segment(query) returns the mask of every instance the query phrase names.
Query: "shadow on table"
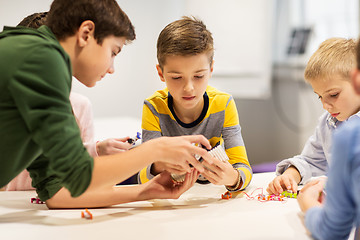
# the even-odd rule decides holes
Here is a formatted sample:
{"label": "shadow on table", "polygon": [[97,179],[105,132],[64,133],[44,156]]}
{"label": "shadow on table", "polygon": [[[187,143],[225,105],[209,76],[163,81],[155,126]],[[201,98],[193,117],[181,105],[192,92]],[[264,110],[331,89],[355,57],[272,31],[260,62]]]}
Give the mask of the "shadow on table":
{"label": "shadow on table", "polygon": [[[112,220],[115,218],[123,218],[146,212],[152,211],[188,209],[201,208],[206,208],[206,205],[215,203],[220,204],[225,202],[218,198],[203,198],[195,197],[182,200],[168,200],[164,199],[158,200],[153,200],[146,203],[151,205],[145,207],[143,202],[136,202],[130,206],[126,204],[122,205],[117,205],[107,208],[97,208],[100,209],[107,209],[110,211],[117,209],[122,211],[116,212],[112,212],[107,214],[95,215],[93,219],[89,220],[81,218],[81,213],[84,209],[72,209],[48,210],[45,205],[29,205],[29,210],[24,210],[24,201],[20,201],[17,203],[13,201],[7,207],[23,209],[22,211],[0,214],[0,224],[5,223],[21,223],[39,225],[57,226],[78,225],[82,225],[108,221]],[[59,217],[66,210],[66,217]],[[39,209],[34,209],[35,206]],[[52,214],[53,212],[57,214]]]}
{"label": "shadow on table", "polygon": [[96,216],[93,220],[89,220],[81,218],[81,211],[84,211],[79,209],[80,210],[75,210],[74,217],[70,217],[66,218],[54,216],[44,215],[38,215],[42,212],[37,210],[20,211],[22,212],[10,213],[0,215],[0,224],[5,223],[24,223],[37,225],[60,226],[75,225],[79,225],[92,224],[98,222],[102,222],[110,220],[114,218],[126,217],[134,214],[128,212],[124,212],[112,213],[105,215]]}

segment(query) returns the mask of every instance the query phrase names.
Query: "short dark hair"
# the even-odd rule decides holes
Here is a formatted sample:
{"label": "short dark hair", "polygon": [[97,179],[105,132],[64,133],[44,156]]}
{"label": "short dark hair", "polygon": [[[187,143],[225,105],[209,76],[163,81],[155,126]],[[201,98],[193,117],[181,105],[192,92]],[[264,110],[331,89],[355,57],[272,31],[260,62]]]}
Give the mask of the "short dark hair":
{"label": "short dark hair", "polygon": [[35,13],[28,16],[23,19],[17,26],[23,26],[27,27],[34,28],[36,29],[45,24],[47,17],[47,12],[38,12],[40,13]]}
{"label": "short dark hair", "polygon": [[135,31],[133,26],[127,15],[121,9],[115,0],[54,0],[51,5],[46,24],[60,41],[68,37],[74,35],[82,23],[87,20],[93,21],[95,25],[95,30],[94,37],[100,45],[105,38],[112,35],[116,37],[125,37],[128,43],[135,39]]}

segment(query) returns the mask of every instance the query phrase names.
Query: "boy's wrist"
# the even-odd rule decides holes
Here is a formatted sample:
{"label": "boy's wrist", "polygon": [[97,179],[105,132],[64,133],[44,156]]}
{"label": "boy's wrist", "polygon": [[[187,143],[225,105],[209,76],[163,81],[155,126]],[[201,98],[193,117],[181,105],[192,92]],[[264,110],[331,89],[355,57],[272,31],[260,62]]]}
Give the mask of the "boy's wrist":
{"label": "boy's wrist", "polygon": [[231,186],[225,186],[228,191],[237,191],[241,186],[242,181],[240,172],[236,169],[234,169],[237,173],[238,174],[237,177],[235,184]]}
{"label": "boy's wrist", "polygon": [[288,167],[283,174],[284,175],[290,175],[298,184],[301,180],[301,178],[302,178],[300,173],[297,168],[293,165],[292,165]]}
{"label": "boy's wrist", "polygon": [[155,176],[159,174],[161,171],[158,167],[158,164],[156,163],[152,163],[150,169],[150,173]]}

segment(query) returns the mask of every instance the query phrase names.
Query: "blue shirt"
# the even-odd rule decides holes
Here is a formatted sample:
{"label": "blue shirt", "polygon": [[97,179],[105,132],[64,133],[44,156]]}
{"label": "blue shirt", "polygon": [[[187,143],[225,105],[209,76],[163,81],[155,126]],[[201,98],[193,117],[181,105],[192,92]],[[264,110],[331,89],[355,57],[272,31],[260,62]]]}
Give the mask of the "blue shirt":
{"label": "blue shirt", "polygon": [[[335,129],[340,126],[344,122],[339,121],[335,118],[331,116],[328,112],[325,112],[320,118],[314,134],[308,139],[305,145],[301,154],[288,159],[283,160],[277,165],[276,172],[277,175],[281,175],[288,167],[292,166],[296,167],[299,172],[301,176],[301,180],[300,184],[302,184],[309,180],[312,177],[326,175],[328,166],[331,166],[331,156],[332,136]],[[353,118],[360,118],[360,111],[350,117],[347,121]]]}
{"label": "blue shirt", "polygon": [[328,176],[328,180],[326,184],[326,199],[323,207],[315,207],[308,210],[305,217],[305,222],[306,226],[316,239],[337,239],[348,239],[349,234],[353,226],[359,226],[360,218],[360,128],[360,118],[352,118],[334,133],[334,139],[332,155],[332,165],[329,170]]}

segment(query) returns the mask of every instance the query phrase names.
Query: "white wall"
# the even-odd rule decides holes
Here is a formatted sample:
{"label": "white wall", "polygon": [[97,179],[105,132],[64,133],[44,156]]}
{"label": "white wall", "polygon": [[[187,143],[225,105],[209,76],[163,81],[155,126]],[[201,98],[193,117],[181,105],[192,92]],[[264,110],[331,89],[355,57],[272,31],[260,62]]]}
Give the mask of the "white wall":
{"label": "white wall", "polygon": [[[150,1],[142,0],[125,1],[118,0],[119,4],[128,15],[134,24],[138,39],[125,48],[116,60],[116,71],[114,75],[108,76],[93,89],[88,90],[78,84],[74,84],[74,90],[89,96],[93,104],[95,117],[102,117],[128,115],[137,117],[141,117],[141,113],[143,100],[155,91],[164,87],[163,83],[158,78],[155,67],[157,62],[156,55],[156,43],[158,35],[165,25],[185,15],[193,15],[201,18],[214,34],[215,49],[215,57],[214,76],[210,83],[223,90],[235,94],[260,97],[270,96],[271,74],[271,15],[266,13],[273,12],[267,0],[257,0],[250,4],[245,0],[227,0],[225,4],[221,4],[217,1],[213,1],[195,0],[154,0]],[[232,40],[224,43],[225,39]],[[257,14],[250,14],[253,10]],[[228,14],[231,9],[232,14]],[[226,62],[221,60],[231,60]]]}
{"label": "white wall", "polygon": [[12,26],[16,26],[23,18],[33,13],[38,12],[48,11],[50,7],[52,0],[35,0],[31,1],[21,0],[0,0],[0,29],[2,29],[4,25]]}
{"label": "white wall", "polygon": [[198,17],[205,23],[213,35],[215,51],[214,58],[214,71],[209,84],[236,97],[245,98],[267,98],[271,95],[272,49],[273,37],[274,0],[225,0],[221,1],[215,0],[186,0],[186,14]]}
{"label": "white wall", "polygon": [[[157,75],[155,66],[157,62],[156,57],[156,43],[157,37],[163,27],[169,23],[181,17],[184,11],[184,2],[175,0],[118,0],[119,5],[128,15],[135,27],[137,38],[133,43],[124,47],[123,51],[118,56],[115,61],[115,73],[107,76],[92,89],[87,88],[78,82],[74,82],[72,89],[89,97],[93,105],[95,118],[114,116],[120,116],[141,117],[142,105],[144,99],[149,96],[155,91],[164,87]],[[0,29],[5,25],[15,26],[26,16],[35,12],[48,11],[52,0],[34,0],[30,1],[26,0],[0,0]]]}
{"label": "white wall", "polygon": [[156,41],[161,29],[170,22],[182,16],[183,9],[183,5],[182,1],[172,0],[153,0],[149,1],[141,0],[118,0],[119,5],[127,14],[131,20],[135,28],[137,39],[132,43],[124,47],[122,51],[115,60],[115,73],[107,76],[93,88],[89,89],[75,82],[73,86],[74,91],[80,92],[89,97],[93,104],[94,114],[96,118],[114,116],[128,116],[141,118],[143,100],[157,90],[165,87],[157,76],[156,67]]}
{"label": "white wall", "polygon": [[[195,15],[204,18],[205,24],[209,23],[209,28],[214,34],[215,45],[220,51],[215,53],[215,63],[214,80],[219,74],[220,80],[213,84],[235,95],[238,91],[247,96],[255,94],[264,96],[270,93],[270,79],[271,65],[270,54],[271,38],[263,40],[266,36],[270,36],[270,16],[264,14],[272,11],[267,4],[269,0],[257,0],[251,3],[244,1],[227,0],[226,4],[221,4],[217,1],[210,2],[182,0],[118,0],[119,5],[129,16],[135,27],[137,38],[132,44],[126,46],[115,61],[115,74],[107,76],[92,89],[88,89],[75,80],[72,89],[89,97],[93,105],[95,118],[104,117],[126,116],[141,117],[142,106],[143,100],[155,91],[164,87],[157,75],[155,66],[157,62],[156,55],[156,43],[158,35],[165,25],[185,15]],[[26,16],[35,12],[48,10],[52,0],[39,0],[35,1],[19,0],[8,1],[0,0],[0,25],[15,25]],[[238,78],[243,78],[244,83],[238,84]],[[233,41],[224,43],[224,39]],[[212,16],[218,21],[212,21]],[[225,63],[221,60],[231,60]],[[219,59],[217,69],[217,55]],[[228,80],[229,84],[223,85]],[[253,10],[256,14],[250,14]],[[255,45],[252,50],[251,45]]]}

